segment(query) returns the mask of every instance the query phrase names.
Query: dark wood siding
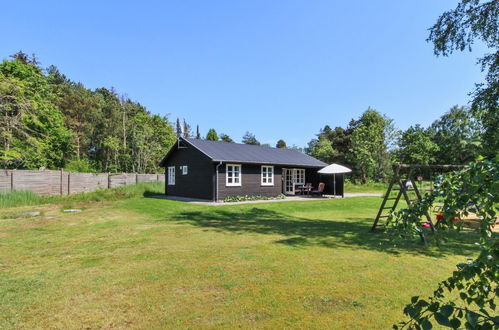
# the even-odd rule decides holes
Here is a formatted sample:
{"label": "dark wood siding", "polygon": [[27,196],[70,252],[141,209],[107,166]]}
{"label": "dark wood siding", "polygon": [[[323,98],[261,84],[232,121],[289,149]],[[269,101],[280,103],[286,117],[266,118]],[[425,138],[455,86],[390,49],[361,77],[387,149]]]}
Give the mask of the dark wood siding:
{"label": "dark wood siding", "polygon": [[[344,174],[336,174],[334,177],[331,173],[327,175],[320,175],[320,181],[325,183],[325,189],[324,194],[329,195],[334,195],[335,192],[337,196],[343,195],[344,193]],[[334,191],[334,185],[336,185],[336,191]]]}
{"label": "dark wood siding", "polygon": [[282,193],[282,167],[278,166],[274,166],[274,186],[261,186],[261,165],[240,164],[242,165],[241,171],[242,175],[241,186],[226,186],[226,164],[224,163],[219,167],[218,182],[218,200],[222,200],[230,196],[245,195],[254,196],[252,195],[272,196],[276,196]]}
{"label": "dark wood siding", "polygon": [[[213,193],[213,186],[214,165],[208,157],[198,150],[191,146],[186,146],[173,151],[166,161],[166,180],[165,185],[166,189],[165,193],[168,195],[212,200],[214,198]],[[168,185],[168,167],[175,166],[175,185]],[[188,165],[188,173],[183,176],[180,166]]]}

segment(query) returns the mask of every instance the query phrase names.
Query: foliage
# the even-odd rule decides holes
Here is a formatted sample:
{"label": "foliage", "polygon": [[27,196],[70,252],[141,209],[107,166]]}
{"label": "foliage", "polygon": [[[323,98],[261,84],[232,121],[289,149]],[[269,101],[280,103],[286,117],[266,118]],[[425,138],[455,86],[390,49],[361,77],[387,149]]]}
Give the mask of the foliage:
{"label": "foliage", "polygon": [[[419,235],[423,230],[423,216],[430,211],[433,204],[438,200],[442,205],[442,217],[434,228],[434,238],[437,244],[443,244],[449,231],[462,230],[463,224],[462,219],[472,215],[479,224],[480,240],[478,244],[480,251],[479,257],[471,262],[459,264],[451,277],[441,283],[428,300],[415,297],[403,312],[411,319],[394,327],[429,328],[433,319],[441,325],[457,328],[462,324],[469,329],[498,327],[499,321],[493,313],[496,309],[495,300],[499,290],[499,239],[491,232],[491,227],[495,225],[499,200],[499,162],[480,160],[470,164],[463,169],[441,177],[437,183],[434,190],[424,196],[421,201],[417,201],[408,209],[404,209],[394,213],[392,219],[388,224],[387,232],[395,238],[411,238]],[[454,299],[453,295],[459,297]]]}
{"label": "foliage", "polygon": [[18,60],[4,61],[0,64],[0,138],[2,142],[0,146],[0,153],[4,168],[38,168],[42,167],[55,168],[63,166],[65,158],[72,152],[71,140],[72,132],[64,126],[64,117],[59,108],[53,104],[57,96],[51,88],[41,69],[30,61],[26,64]]}
{"label": "foliage", "polygon": [[[353,166],[348,159],[348,155],[350,152],[351,135],[352,131],[350,128],[344,129],[341,127],[336,127],[333,131],[328,124],[317,134],[317,138],[310,141],[306,150],[307,154],[311,155],[327,163],[339,163],[353,168]],[[329,145],[326,141],[331,141],[331,149]]]}
{"label": "foliage", "polygon": [[217,141],[219,141],[219,138],[215,129],[211,128],[207,131],[206,140]]}
{"label": "foliage", "polygon": [[187,123],[185,119],[183,119],[182,124],[183,137],[185,138],[189,138],[191,135],[191,128],[189,124]]}
{"label": "foliage", "polygon": [[[437,154],[440,149],[438,144],[433,141],[433,131],[422,127],[418,123],[417,125],[409,127],[406,131],[401,134],[398,144],[400,149],[397,150],[396,155],[397,160],[401,163],[410,164],[431,164],[435,162]],[[449,162],[448,164],[453,164],[453,162]],[[447,151],[442,154],[447,154]],[[439,157],[440,160],[443,157]]]}
{"label": "foliage", "polygon": [[220,140],[224,142],[234,143],[233,139],[232,138],[231,139],[229,135],[222,133],[220,136]]}
{"label": "foliage", "polygon": [[387,149],[387,137],[384,135],[387,130],[387,126],[391,125],[391,121],[383,116],[375,110],[370,108],[362,114],[359,120],[350,124],[352,130],[350,154],[349,157],[354,166],[361,181],[365,183],[371,180],[385,180],[389,175],[390,166],[389,155]]}
{"label": "foliage", "polygon": [[481,149],[481,128],[479,123],[473,116],[471,111],[464,107],[454,106],[438,120],[431,124],[430,133],[435,144],[441,147],[444,152],[438,154],[439,163],[444,164],[464,164],[475,159],[479,156]]}
{"label": "foliage", "polygon": [[390,149],[396,137],[396,131],[393,125],[393,121],[373,109],[369,108],[356,120],[352,119],[347,128],[337,127],[333,130],[328,124],[317,134],[317,138],[311,140],[306,149],[306,153],[327,163],[339,163],[354,169],[353,177],[360,180],[364,183],[371,181],[384,181],[390,175],[391,171]]}
{"label": "foliage", "polygon": [[66,164],[66,165],[64,169],[68,172],[91,173],[96,173],[97,171],[87,159],[83,159],[77,160],[78,159],[70,161]]}
{"label": "foliage", "polygon": [[286,149],[287,147],[286,143],[283,139],[279,139],[276,144],[276,148],[282,148]]}
{"label": "foliage", "polygon": [[200,135],[199,125],[197,125],[196,128],[196,139],[201,139],[201,133]]}
{"label": "foliage", "polygon": [[183,131],[182,130],[182,126],[179,118],[177,118],[176,121],[175,130],[177,138],[178,137],[182,136]]}
{"label": "foliage", "polygon": [[68,163],[74,160],[90,163],[94,171],[154,172],[159,170],[158,163],[175,140],[174,132],[168,118],[150,114],[142,105],[116,93],[113,89],[99,88],[93,91],[87,88],[82,84],[71,81],[54,66],[49,67],[45,75],[37,61],[21,52],[13,56],[15,60],[5,60],[0,65],[0,159],[4,168],[36,169],[42,167],[55,169],[67,167]]}
{"label": "foliage", "polygon": [[287,197],[283,194],[280,194],[276,196],[271,196],[251,195],[243,195],[229,196],[227,197],[222,201],[227,202],[235,202],[246,201],[265,200],[269,200],[284,199]]}
{"label": "foliage", "polygon": [[247,131],[244,136],[243,135],[242,142],[245,144],[256,145],[260,145],[260,142],[256,139],[255,135]]}
{"label": "foliage", "polygon": [[322,137],[321,136],[315,145],[311,153],[311,157],[312,156],[323,161],[327,163],[332,163],[333,161],[333,156],[334,156],[336,152],[333,148],[332,142],[326,138]]}
{"label": "foliage", "polygon": [[499,19],[499,2],[495,0],[486,1],[474,0],[461,0],[455,9],[447,11],[441,15],[430,31],[427,41],[433,42],[435,55],[447,56],[456,51],[472,51],[472,45],[477,41],[481,41],[491,52],[478,59],[481,69],[486,72],[485,83],[477,85],[472,94],[471,107],[472,112],[480,121],[484,129],[483,144],[485,155],[492,159],[499,149],[499,110]]}

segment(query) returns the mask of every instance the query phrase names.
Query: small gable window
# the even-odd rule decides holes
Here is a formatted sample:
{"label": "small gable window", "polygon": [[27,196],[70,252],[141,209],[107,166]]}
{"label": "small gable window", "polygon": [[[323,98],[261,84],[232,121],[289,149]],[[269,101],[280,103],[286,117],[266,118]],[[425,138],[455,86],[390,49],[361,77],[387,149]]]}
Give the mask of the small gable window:
{"label": "small gable window", "polygon": [[241,165],[239,164],[227,164],[226,167],[226,186],[241,186]]}
{"label": "small gable window", "polygon": [[181,167],[182,175],[187,175],[188,173],[188,166],[186,165],[182,166]]}
{"label": "small gable window", "polygon": [[273,186],[274,184],[274,167],[272,166],[262,166],[261,169],[261,185],[268,186]]}

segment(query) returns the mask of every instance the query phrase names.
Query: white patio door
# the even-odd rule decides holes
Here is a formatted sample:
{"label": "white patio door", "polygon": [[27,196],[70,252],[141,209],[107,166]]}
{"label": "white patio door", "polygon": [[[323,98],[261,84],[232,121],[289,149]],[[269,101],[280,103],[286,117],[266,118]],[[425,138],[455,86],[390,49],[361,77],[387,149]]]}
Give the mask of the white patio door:
{"label": "white patio door", "polygon": [[288,195],[294,195],[295,193],[294,180],[294,169],[289,169],[285,168],[284,170],[283,168],[284,174],[284,193]]}

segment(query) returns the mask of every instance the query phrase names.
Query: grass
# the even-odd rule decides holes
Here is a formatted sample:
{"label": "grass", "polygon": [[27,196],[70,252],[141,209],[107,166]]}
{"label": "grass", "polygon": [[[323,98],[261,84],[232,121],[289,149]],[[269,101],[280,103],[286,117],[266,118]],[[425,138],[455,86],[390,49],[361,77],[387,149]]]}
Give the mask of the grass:
{"label": "grass", "polygon": [[152,198],[147,194],[122,200],[93,203],[86,200],[74,206],[86,208],[82,212],[69,214],[61,213],[59,204],[1,209],[0,215],[36,209],[43,212],[43,216],[0,220],[0,328],[214,328],[386,328],[403,318],[402,309],[413,295],[429,295],[437,283],[448,276],[457,263],[476,253],[473,233],[465,232],[452,236],[441,249],[422,247],[417,240],[396,247],[381,234],[373,234],[368,231],[380,202],[379,197],[369,197],[299,202],[280,202],[256,204],[206,206]]}
{"label": "grass", "polygon": [[101,189],[88,193],[80,193],[67,196],[52,196],[42,197],[30,191],[17,190],[6,192],[0,192],[0,207],[4,208],[9,207],[46,204],[65,203],[90,202],[113,201],[148,195],[164,193],[164,182],[144,182],[138,184],[108,189]]}
{"label": "grass", "polygon": [[388,188],[388,184],[386,183],[371,182],[364,184],[355,184],[349,181],[345,181],[344,188],[345,192],[348,193],[381,193],[379,194],[385,193],[387,188]]}

